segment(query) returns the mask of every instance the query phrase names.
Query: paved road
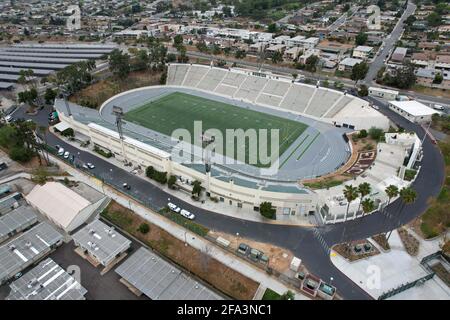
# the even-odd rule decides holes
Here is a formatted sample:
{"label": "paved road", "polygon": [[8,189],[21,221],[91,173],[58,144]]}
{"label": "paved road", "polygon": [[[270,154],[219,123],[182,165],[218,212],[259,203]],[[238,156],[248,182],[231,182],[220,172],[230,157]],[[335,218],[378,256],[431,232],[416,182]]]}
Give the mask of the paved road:
{"label": "paved road", "polygon": [[[406,223],[423,213],[427,206],[428,197],[437,195],[443,182],[444,174],[444,163],[439,149],[426,136],[423,147],[424,155],[422,162],[422,169],[415,182],[414,187],[418,193],[417,201],[405,209],[401,217],[397,216],[399,201],[393,203],[385,210],[393,218],[387,218],[383,214],[378,212],[366,217],[342,224],[328,225],[316,228],[318,232],[311,228],[267,224],[242,220],[222,215],[198,208],[171,195],[160,189],[155,185],[111,164],[104,160],[90,153],[85,152],[65,143],[53,134],[48,134],[48,143],[53,146],[59,144],[76,156],[77,161],[94,163],[97,167],[92,171],[109,183],[121,188],[121,184],[126,182],[131,186],[130,195],[146,203],[150,203],[157,208],[165,206],[169,197],[171,201],[197,214],[197,222],[212,229],[234,234],[238,233],[242,236],[265,242],[269,241],[274,244],[291,250],[294,254],[302,259],[304,264],[309,270],[323,279],[328,280],[333,277],[333,284],[337,287],[340,294],[346,299],[371,299],[368,295],[357,285],[334,267],[329,258],[328,248],[343,240],[356,240],[365,238],[378,233],[387,231]],[[380,111],[388,116],[399,125],[409,131],[415,131],[421,138],[425,134],[421,127],[411,123],[389,110],[386,106],[374,100],[380,107]],[[15,113],[15,117],[23,116],[45,125],[47,120],[47,110],[43,111],[37,116],[27,116],[20,110]]]}
{"label": "paved road", "polygon": [[[343,14],[327,28],[330,32],[332,34],[348,20],[346,19],[348,19],[354,16],[358,11],[360,7],[358,6],[352,6],[354,7],[350,8],[348,12],[346,12]],[[350,15],[347,14],[350,13]]]}
{"label": "paved road", "polygon": [[409,16],[413,14],[416,9],[416,5],[410,1],[408,1],[407,7],[396,25],[391,33],[383,42],[383,50],[376,56],[374,60],[371,64],[368,72],[364,81],[367,85],[372,85],[373,80],[376,76],[379,69],[385,64],[385,60],[390,54],[397,42],[401,37],[404,30],[404,22]]}

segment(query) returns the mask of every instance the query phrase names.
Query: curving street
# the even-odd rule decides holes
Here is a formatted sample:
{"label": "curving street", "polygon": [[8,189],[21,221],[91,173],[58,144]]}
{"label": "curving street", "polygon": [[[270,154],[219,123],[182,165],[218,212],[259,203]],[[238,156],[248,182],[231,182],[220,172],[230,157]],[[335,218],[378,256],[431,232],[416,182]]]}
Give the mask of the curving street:
{"label": "curving street", "polygon": [[[422,168],[413,186],[418,194],[416,202],[406,207],[401,216],[397,216],[399,201],[393,202],[385,211],[388,215],[377,212],[366,217],[340,224],[317,227],[315,232],[313,228],[267,224],[242,220],[200,209],[169,194],[150,182],[138,177],[127,171],[113,165],[99,157],[67,144],[56,135],[49,133],[46,140],[50,146],[60,145],[83,162],[91,162],[95,164],[94,174],[120,189],[123,182],[127,182],[133,188],[129,191],[131,196],[157,209],[166,205],[168,199],[195,213],[197,217],[196,221],[212,229],[234,234],[238,232],[241,237],[254,239],[258,241],[267,242],[289,249],[300,258],[309,270],[326,281],[333,277],[333,284],[344,299],[373,299],[350,279],[340,272],[330,261],[328,249],[335,244],[340,243],[343,235],[345,240],[356,240],[393,229],[410,221],[425,211],[429,197],[436,196],[439,192],[444,179],[444,164],[442,156],[438,147],[432,143],[428,136],[424,140],[423,148],[424,156],[421,164]],[[407,130],[416,132],[421,139],[426,132],[419,126],[410,122],[389,110],[385,104],[372,99],[380,108],[380,112],[386,115],[394,122]],[[44,109],[36,116],[25,115],[24,110],[20,109],[13,114],[15,118],[26,118],[33,119],[37,124],[47,126],[47,113]]]}

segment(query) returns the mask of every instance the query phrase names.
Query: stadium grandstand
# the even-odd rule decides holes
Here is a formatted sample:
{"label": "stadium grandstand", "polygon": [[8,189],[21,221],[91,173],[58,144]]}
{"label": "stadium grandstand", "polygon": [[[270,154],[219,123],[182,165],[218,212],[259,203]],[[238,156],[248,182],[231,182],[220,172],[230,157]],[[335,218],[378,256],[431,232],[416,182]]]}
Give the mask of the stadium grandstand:
{"label": "stadium grandstand", "polygon": [[[319,215],[320,208],[329,204],[334,195],[317,193],[302,182],[333,174],[344,166],[347,168],[354,152],[347,135],[355,130],[368,129],[373,126],[384,129],[389,127],[389,120],[364,100],[335,90],[293,82],[292,79],[240,69],[226,69],[200,65],[180,64],[169,64],[166,85],[143,87],[120,93],[104,102],[98,111],[71,103],[69,109],[63,100],[56,98],[54,106],[64,124],[74,130],[75,134],[89,139],[91,147],[110,152],[119,161],[143,168],[152,166],[157,170],[176,176],[180,185],[199,180],[205,188],[208,196],[215,197],[221,202],[249,210],[256,210],[263,201],[271,202],[277,208],[277,217],[288,219],[302,219],[316,212],[325,223],[340,222],[334,217],[341,212],[339,206],[329,206],[329,210]],[[194,151],[192,161],[184,162],[177,158],[177,148],[185,142],[171,136],[176,129],[183,128],[192,133],[192,122],[202,120],[205,130],[214,129],[221,131],[228,129],[279,129],[281,149],[277,159],[267,167],[240,161],[229,162],[220,160],[230,156],[219,151],[207,159],[202,155],[199,159]],[[121,106],[124,117],[122,127],[123,139],[118,135],[113,106]]]}

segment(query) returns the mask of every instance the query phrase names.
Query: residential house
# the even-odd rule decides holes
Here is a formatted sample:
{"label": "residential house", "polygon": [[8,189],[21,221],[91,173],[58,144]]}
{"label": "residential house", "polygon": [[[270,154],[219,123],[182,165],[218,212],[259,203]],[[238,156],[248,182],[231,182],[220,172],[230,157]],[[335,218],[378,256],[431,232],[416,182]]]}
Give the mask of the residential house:
{"label": "residential house", "polygon": [[390,60],[393,62],[395,62],[402,63],[404,60],[408,49],[403,47],[397,47],[394,51],[392,55]]}
{"label": "residential house", "polygon": [[352,58],[344,58],[339,64],[338,69],[341,71],[351,71],[353,67],[357,64],[362,63],[363,61],[362,59]]}
{"label": "residential house", "polygon": [[353,52],[352,56],[355,58],[360,58],[366,60],[370,58],[373,53],[373,47],[367,46],[357,46],[353,51]]}

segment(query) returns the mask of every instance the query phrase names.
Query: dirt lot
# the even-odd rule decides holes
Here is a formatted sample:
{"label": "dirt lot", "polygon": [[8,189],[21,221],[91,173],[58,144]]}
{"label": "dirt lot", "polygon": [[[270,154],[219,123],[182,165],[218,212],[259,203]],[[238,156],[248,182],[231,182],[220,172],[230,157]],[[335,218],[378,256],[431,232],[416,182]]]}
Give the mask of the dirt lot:
{"label": "dirt lot", "polygon": [[69,100],[82,105],[87,101],[99,107],[100,107],[102,103],[111,97],[119,93],[139,87],[155,85],[159,84],[159,82],[162,72],[142,71],[137,72],[133,72],[124,80],[114,80],[110,78],[100,81],[72,95]]}
{"label": "dirt lot", "polygon": [[[131,211],[112,201],[111,203],[102,215],[109,220],[176,263],[197,276],[235,299],[244,300],[252,299],[259,285],[260,284],[231,269],[222,264],[208,255],[197,250],[189,246],[185,246],[184,242],[175,238],[167,232],[157,226],[146,221]],[[138,231],[138,227],[143,223],[148,223],[151,229],[147,234],[143,234]]]}
{"label": "dirt lot", "polygon": [[230,241],[230,246],[233,250],[237,250],[239,243],[245,243],[251,247],[259,250],[269,257],[269,267],[273,268],[281,273],[283,273],[289,270],[290,263],[294,255],[289,250],[269,244],[255,241],[247,238],[237,237],[233,235],[225,233],[215,231],[211,231],[207,234],[215,238],[219,237],[219,236],[229,241]]}

